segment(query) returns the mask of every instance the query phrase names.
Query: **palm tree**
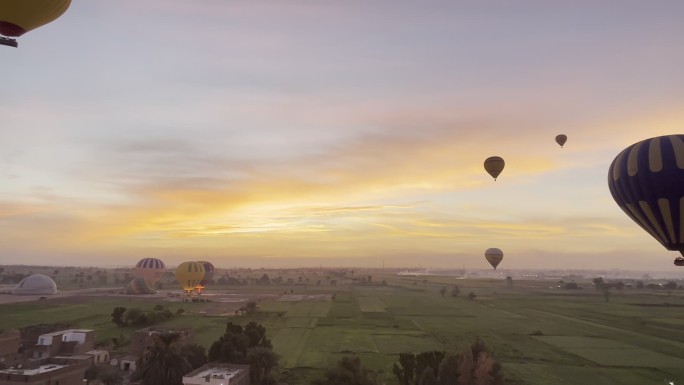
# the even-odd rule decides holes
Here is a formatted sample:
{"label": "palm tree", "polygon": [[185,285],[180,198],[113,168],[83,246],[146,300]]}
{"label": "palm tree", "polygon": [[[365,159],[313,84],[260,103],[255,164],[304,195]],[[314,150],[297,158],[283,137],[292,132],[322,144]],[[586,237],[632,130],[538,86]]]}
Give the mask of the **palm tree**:
{"label": "palm tree", "polygon": [[180,334],[169,332],[158,334],[154,336],[154,344],[138,361],[137,369],[132,377],[132,381],[140,380],[143,385],[182,385],[182,379],[184,375],[190,372],[193,368],[186,358],[182,355],[179,342]]}

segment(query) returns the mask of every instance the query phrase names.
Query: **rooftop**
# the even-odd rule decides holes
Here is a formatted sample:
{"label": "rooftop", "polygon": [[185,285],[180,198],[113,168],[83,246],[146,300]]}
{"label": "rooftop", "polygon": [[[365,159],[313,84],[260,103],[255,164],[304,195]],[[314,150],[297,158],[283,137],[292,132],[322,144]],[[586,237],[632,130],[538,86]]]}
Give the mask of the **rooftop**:
{"label": "rooftop", "polygon": [[40,374],[52,371],[63,368],[69,365],[47,364],[45,365],[41,365],[40,367],[31,369],[12,368],[1,370],[0,369],[0,373],[5,374],[13,374],[26,375],[28,376]]}
{"label": "rooftop", "polygon": [[236,365],[230,365],[233,367],[223,364],[209,364],[210,366],[205,366],[194,371],[184,376],[184,377],[195,378],[227,379],[229,380],[236,376],[244,370],[246,366],[240,367],[236,367]]}
{"label": "rooftop", "polygon": [[39,336],[42,337],[49,337],[73,333],[86,333],[94,331],[90,329],[67,329],[65,330],[59,331],[43,334]]}

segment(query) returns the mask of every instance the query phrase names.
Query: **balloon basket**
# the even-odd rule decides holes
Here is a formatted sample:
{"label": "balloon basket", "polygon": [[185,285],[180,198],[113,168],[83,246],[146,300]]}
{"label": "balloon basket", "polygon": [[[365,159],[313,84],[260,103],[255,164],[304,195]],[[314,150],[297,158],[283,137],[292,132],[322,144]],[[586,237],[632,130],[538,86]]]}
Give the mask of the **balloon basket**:
{"label": "balloon basket", "polygon": [[14,39],[4,37],[0,36],[0,45],[1,45],[9,46],[17,48],[18,46],[18,42]]}

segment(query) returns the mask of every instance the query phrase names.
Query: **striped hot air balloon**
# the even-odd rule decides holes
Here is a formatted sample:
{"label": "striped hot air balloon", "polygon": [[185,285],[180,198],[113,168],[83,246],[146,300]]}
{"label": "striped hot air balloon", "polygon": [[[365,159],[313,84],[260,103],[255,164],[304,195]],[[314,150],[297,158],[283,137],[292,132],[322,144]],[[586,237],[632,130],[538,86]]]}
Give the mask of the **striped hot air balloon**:
{"label": "striped hot air balloon", "polygon": [[184,262],[179,265],[176,270],[176,278],[179,283],[185,292],[192,292],[193,290],[199,283],[204,277],[205,271],[203,264],[199,262],[193,261],[187,261],[189,262]]}
{"label": "striped hot air balloon", "polygon": [[[678,251],[684,255],[684,134],[655,137],[638,142],[628,147],[618,154],[610,166],[608,174],[608,183],[611,194],[622,210],[634,221],[669,250]],[[674,262],[678,265],[684,264],[684,259],[680,258]]]}
{"label": "striped hot air balloon", "polygon": [[162,277],[165,271],[165,266],[164,262],[159,259],[155,258],[143,258],[137,263],[135,268],[133,272],[135,277],[145,278],[152,287],[158,282]]}

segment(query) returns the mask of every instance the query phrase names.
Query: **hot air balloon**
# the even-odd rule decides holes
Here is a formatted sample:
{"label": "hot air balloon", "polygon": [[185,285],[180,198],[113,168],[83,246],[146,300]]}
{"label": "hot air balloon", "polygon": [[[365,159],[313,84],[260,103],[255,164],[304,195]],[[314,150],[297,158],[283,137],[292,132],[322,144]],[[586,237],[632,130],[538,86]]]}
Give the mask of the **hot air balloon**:
{"label": "hot air balloon", "polygon": [[138,295],[143,294],[151,294],[155,293],[155,291],[148,281],[142,277],[136,277],[126,286],[124,290],[126,294],[134,294]]}
{"label": "hot air balloon", "polygon": [[0,3],[0,34],[7,37],[0,36],[0,44],[17,47],[19,43],[15,40],[9,37],[18,37],[27,32],[47,24],[61,16],[69,7],[71,0],[2,0]]}
{"label": "hot air balloon", "polygon": [[495,181],[504,168],[505,164],[504,160],[500,157],[496,156],[488,157],[484,162],[484,167],[487,172],[493,177]]}
{"label": "hot air balloon", "polygon": [[485,257],[487,261],[491,264],[494,269],[496,269],[498,265],[499,265],[503,258],[503,253],[501,249],[497,248],[490,248],[485,251]]}
{"label": "hot air balloon", "polygon": [[561,148],[563,147],[567,140],[567,136],[564,134],[560,134],[555,137],[555,141],[561,146]]}
{"label": "hot air balloon", "polygon": [[162,277],[165,271],[165,266],[164,262],[159,259],[155,258],[143,258],[137,263],[133,273],[135,277],[140,277],[145,279],[152,286],[158,282]]}
{"label": "hot air balloon", "polygon": [[192,261],[184,262],[177,267],[175,275],[178,282],[185,292],[191,292],[199,283],[203,279],[205,272],[203,264],[198,262]]}
{"label": "hot air balloon", "polygon": [[[618,205],[631,219],[662,244],[666,249],[680,252],[684,257],[684,134],[655,137],[638,142],[621,151],[609,166],[608,183],[611,194]],[[684,265],[684,260],[678,258],[674,263],[678,266]]]}
{"label": "hot air balloon", "polygon": [[198,284],[195,289],[200,293],[203,292],[206,286],[211,280],[213,278],[214,272],[215,269],[213,264],[207,261],[199,261],[204,267],[205,273],[203,278]]}

